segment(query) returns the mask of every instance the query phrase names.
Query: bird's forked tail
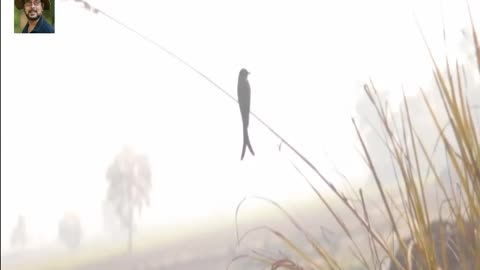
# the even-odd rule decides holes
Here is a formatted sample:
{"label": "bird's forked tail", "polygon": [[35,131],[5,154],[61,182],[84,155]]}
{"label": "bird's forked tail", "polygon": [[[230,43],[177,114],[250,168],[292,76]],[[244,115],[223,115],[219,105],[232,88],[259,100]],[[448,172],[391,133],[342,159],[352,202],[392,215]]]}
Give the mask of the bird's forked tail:
{"label": "bird's forked tail", "polygon": [[253,156],[255,156],[255,154],[252,147],[250,142],[247,128],[244,128],[243,131],[243,138],[244,136],[242,152],[241,156],[241,160],[243,160],[246,150],[247,146]]}

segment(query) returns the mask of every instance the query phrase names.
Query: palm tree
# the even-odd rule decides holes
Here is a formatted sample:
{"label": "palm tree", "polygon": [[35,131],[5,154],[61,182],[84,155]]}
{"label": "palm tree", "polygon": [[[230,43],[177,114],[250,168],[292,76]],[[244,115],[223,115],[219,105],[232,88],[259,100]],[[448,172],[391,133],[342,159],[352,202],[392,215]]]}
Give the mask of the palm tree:
{"label": "palm tree", "polygon": [[106,178],[109,183],[107,195],[107,199],[113,206],[122,223],[128,231],[128,250],[130,255],[132,248],[132,244],[134,209],[138,209],[140,214],[143,205],[149,206],[149,194],[151,190],[151,170],[149,162],[146,156],[135,153],[130,147],[126,147],[117,155],[107,171]]}

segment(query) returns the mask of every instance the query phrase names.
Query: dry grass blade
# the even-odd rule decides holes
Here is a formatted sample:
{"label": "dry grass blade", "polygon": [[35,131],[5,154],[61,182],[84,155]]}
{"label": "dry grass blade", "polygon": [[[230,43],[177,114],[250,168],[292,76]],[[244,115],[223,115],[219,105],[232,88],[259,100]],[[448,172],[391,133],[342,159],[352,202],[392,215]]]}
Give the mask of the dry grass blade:
{"label": "dry grass blade", "polygon": [[[318,244],[315,240],[313,236],[305,229],[280,205],[274,201],[267,198],[256,196],[246,197],[238,204],[235,217],[236,222],[237,240],[237,245],[249,234],[260,229],[264,229],[269,231],[275,234],[276,231],[273,230],[267,226],[262,226],[251,229],[241,236],[239,236],[238,229],[238,216],[239,210],[241,206],[248,198],[262,200],[267,202],[271,204],[281,211],[284,215],[288,218],[289,222],[295,226],[297,230],[301,232],[309,243],[315,250],[325,261],[329,267],[329,269],[340,269],[338,263],[322,248]],[[291,247],[293,247],[291,241],[285,241],[289,239],[282,239]],[[276,235],[281,237],[284,235]]]}
{"label": "dry grass blade", "polygon": [[[242,242],[247,236],[256,231],[261,230],[265,230],[271,233],[278,238],[283,242],[293,251],[303,259],[317,269],[320,269],[320,265],[319,265],[298,246],[291,240],[283,234],[277,230],[274,230],[274,229],[267,226],[259,226],[261,227],[256,227],[247,231],[239,240],[239,242]],[[332,269],[334,268],[329,268]]]}
{"label": "dry grass blade", "polygon": [[[380,180],[370,155],[367,149],[364,141],[356,124],[353,119],[353,124],[354,124],[357,135],[360,141],[366,157],[369,163],[369,168],[373,175],[380,193],[383,202],[386,208],[389,220],[391,222],[392,226],[397,238],[400,239],[401,237],[397,227],[397,225],[392,213],[390,206],[388,202]],[[376,237],[372,230],[368,226],[366,222],[364,224],[367,228],[370,234],[375,238],[378,243],[382,245],[384,249],[388,254],[393,261],[396,261],[398,267],[401,267],[399,262],[395,258],[394,254],[384,245],[383,241],[380,241],[380,237]],[[405,245],[400,241],[402,248],[406,251]]]}
{"label": "dry grass blade", "polygon": [[480,74],[480,43],[478,38],[477,33],[475,29],[474,21],[472,16],[470,7],[468,3],[468,1],[465,2],[467,2],[468,10],[471,26],[472,35],[474,43],[477,61],[478,68],[477,70]]}
{"label": "dry grass blade", "polygon": [[[292,163],[292,165],[297,171],[304,179],[316,194],[318,197],[327,208],[329,212],[330,212],[337,222],[342,228],[354,246],[356,250],[356,253],[362,253],[359,251],[361,251],[357,244],[354,240],[352,236],[350,231],[340,216],[336,214],[332,207],[321,194],[318,190],[311,182],[296,165]],[[343,202],[348,205],[350,206],[350,210],[356,212],[353,208],[348,202],[345,197],[341,197]],[[367,263],[365,257],[361,256],[361,260],[362,264],[367,265]]]}
{"label": "dry grass blade", "polygon": [[[369,233],[368,236],[368,240],[371,259],[371,260],[374,264],[374,269],[378,268],[379,262],[378,260],[379,256],[377,248],[371,235]],[[359,192],[361,200],[362,208],[362,209],[364,213],[364,217],[367,222],[367,224],[370,228],[372,227],[370,221],[363,194],[362,190],[360,188]],[[369,268],[367,264],[366,268]]]}
{"label": "dry grass blade", "polygon": [[226,268],[226,270],[229,270],[235,262],[242,260],[249,260],[253,259],[254,260],[262,263],[268,265],[270,265],[272,262],[261,257],[252,255],[242,254],[243,255],[238,255],[231,259]]}
{"label": "dry grass blade", "polygon": [[288,259],[283,259],[275,262],[271,265],[271,270],[275,270],[282,267],[285,268],[292,270],[303,270],[303,268],[292,261]]}

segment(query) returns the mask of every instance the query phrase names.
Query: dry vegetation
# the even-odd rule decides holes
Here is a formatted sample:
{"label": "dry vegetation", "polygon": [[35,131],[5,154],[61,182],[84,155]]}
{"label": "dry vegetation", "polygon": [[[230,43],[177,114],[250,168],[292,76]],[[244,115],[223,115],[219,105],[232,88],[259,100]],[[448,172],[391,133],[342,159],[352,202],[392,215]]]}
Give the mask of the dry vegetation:
{"label": "dry vegetation", "polygon": [[[261,120],[254,115],[263,124],[298,156],[321,180],[333,197],[326,195],[324,190],[320,191],[310,178],[304,175],[304,170],[292,163],[318,197],[322,209],[317,212],[318,217],[307,217],[316,222],[306,225],[299,221],[298,216],[275,202],[264,198],[256,198],[266,201],[277,208],[300,236],[290,236],[293,230],[285,229],[285,224],[255,227],[240,231],[237,224],[236,238],[239,255],[227,266],[231,269],[252,269],[257,266],[253,261],[271,269],[384,269],[475,270],[480,267],[480,241],[480,149],[477,123],[474,119],[473,107],[465,92],[465,68],[457,62],[452,64],[445,56],[445,66],[438,64],[431,54],[437,93],[441,100],[441,107],[436,106],[429,95],[422,90],[423,102],[438,136],[434,147],[445,152],[450,173],[444,174],[444,164],[438,164],[427,146],[433,143],[424,139],[412,123],[415,117],[405,96],[399,125],[394,119],[388,105],[384,103],[373,81],[364,87],[365,93],[381,122],[382,131],[376,133],[386,135],[378,142],[388,149],[389,157],[384,157],[392,160],[397,177],[393,185],[385,182],[375,165],[374,158],[357,124],[353,120],[362,148],[362,154],[375,183],[374,190],[360,190],[349,197],[337,187],[332,180],[324,177],[319,169]],[[202,268],[198,260],[184,266],[177,262],[158,264],[162,259],[167,260],[170,255],[166,250],[167,244],[161,249],[156,248],[160,240],[150,236],[149,240],[134,259],[124,256],[122,247],[101,246],[61,258],[57,258],[33,269],[130,269],[129,263],[143,265],[147,262],[155,265],[140,269],[181,269]],[[230,251],[226,244],[217,252],[210,246],[195,246],[193,240],[182,242],[171,257],[193,249],[186,257],[196,253],[210,269],[213,263],[206,261],[216,256],[224,258]],[[470,17],[477,68],[466,72],[480,72],[480,47],[477,33]],[[196,242],[212,244],[214,238],[230,240],[227,236],[221,237],[218,231]],[[213,252],[220,254],[209,257],[205,254]],[[260,232],[262,237],[249,237]],[[243,200],[237,209],[237,215]]]}
{"label": "dry vegetation", "polygon": [[[383,102],[373,81],[365,85],[364,91],[381,122],[381,130],[377,134],[386,134],[380,141],[387,149],[397,177],[393,190],[389,189],[380,175],[369,149],[355,121],[353,121],[362,149],[362,154],[375,182],[375,194],[366,195],[360,190],[349,198],[335,186],[333,180],[325,178],[311,162],[292,147],[288,145],[317,175],[334,195],[334,201],[326,197],[324,190],[320,191],[309,178],[303,176],[325,209],[318,214],[329,214],[330,224],[334,223],[348,241],[348,246],[337,245],[333,246],[312,234],[316,233],[303,225],[284,208],[275,202],[262,198],[277,208],[307,241],[302,244],[288,232],[269,226],[260,226],[240,233],[237,226],[237,238],[239,247],[246,246],[240,255],[233,259],[228,268],[235,269],[242,265],[242,261],[255,261],[270,269],[414,269],[449,270],[456,269],[473,270],[480,269],[480,191],[480,151],[479,138],[472,105],[465,92],[466,82],[465,72],[480,72],[480,49],[478,35],[470,15],[472,37],[477,67],[467,71],[458,61],[453,63],[445,56],[445,66],[438,64],[426,42],[425,42],[433,64],[433,73],[436,85],[436,92],[441,100],[441,107],[435,106],[431,97],[421,88],[423,102],[438,135],[434,150],[444,152],[448,169],[445,175],[445,164],[440,164],[428,148],[432,142],[425,140],[412,124],[415,118],[405,96],[402,105],[400,127],[394,120],[388,105]],[[276,246],[265,249],[248,247],[249,236],[260,231],[266,232],[290,252],[275,253]],[[292,163],[301,175],[303,170]]]}

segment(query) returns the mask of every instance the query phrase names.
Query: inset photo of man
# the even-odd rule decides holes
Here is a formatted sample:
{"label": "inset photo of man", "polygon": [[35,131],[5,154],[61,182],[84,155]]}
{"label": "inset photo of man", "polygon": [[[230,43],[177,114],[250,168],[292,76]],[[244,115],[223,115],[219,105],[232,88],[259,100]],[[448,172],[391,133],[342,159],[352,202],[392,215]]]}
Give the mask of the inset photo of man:
{"label": "inset photo of man", "polygon": [[54,33],[54,0],[15,0],[14,29],[14,33]]}

